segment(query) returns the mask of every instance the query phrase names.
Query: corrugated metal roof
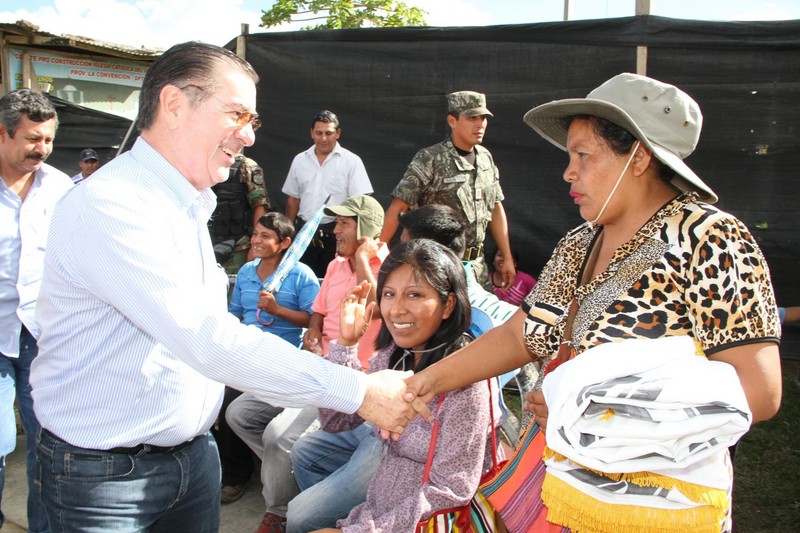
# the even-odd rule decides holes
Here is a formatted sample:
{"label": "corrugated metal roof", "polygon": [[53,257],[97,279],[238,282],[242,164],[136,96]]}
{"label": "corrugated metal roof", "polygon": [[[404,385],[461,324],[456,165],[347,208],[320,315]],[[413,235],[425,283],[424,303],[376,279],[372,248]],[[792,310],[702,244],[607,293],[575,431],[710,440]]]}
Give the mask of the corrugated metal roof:
{"label": "corrugated metal roof", "polygon": [[38,26],[28,21],[22,20],[12,23],[0,23],[0,32],[8,44],[13,44],[44,48],[76,53],[88,53],[142,61],[155,61],[164,50],[160,48],[149,49],[143,47],[139,48],[102,41],[86,37],[73,35],[57,35],[39,30]]}

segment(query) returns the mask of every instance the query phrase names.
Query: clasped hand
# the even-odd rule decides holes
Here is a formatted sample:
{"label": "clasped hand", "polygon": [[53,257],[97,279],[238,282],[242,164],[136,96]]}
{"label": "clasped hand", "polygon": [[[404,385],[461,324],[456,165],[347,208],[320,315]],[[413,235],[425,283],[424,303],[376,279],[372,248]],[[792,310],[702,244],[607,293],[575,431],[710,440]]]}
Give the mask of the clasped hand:
{"label": "clasped hand", "polygon": [[533,414],[535,421],[543,431],[546,429],[549,410],[545,400],[544,393],[540,390],[527,392],[525,395],[525,410]]}
{"label": "clasped hand", "polygon": [[274,315],[278,309],[278,305],[276,301],[273,293],[266,291],[261,291],[259,294],[258,303],[257,305],[259,309]]}

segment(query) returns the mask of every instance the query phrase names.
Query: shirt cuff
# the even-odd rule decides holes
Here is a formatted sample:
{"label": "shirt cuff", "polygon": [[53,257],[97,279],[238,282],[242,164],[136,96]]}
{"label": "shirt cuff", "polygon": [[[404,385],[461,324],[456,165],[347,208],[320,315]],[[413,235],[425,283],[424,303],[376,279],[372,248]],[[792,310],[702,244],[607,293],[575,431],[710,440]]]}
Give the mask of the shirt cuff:
{"label": "shirt cuff", "polygon": [[330,409],[349,414],[355,413],[361,406],[364,400],[366,392],[366,376],[363,372],[332,363],[328,363],[329,369],[329,383],[328,392],[321,400],[318,407]]}

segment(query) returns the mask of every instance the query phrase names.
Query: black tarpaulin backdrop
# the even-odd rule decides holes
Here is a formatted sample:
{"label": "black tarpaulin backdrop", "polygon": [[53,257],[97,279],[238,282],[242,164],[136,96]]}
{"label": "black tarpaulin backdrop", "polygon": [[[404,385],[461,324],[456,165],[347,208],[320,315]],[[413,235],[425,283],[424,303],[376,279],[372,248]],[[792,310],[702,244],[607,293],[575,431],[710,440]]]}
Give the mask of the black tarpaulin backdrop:
{"label": "black tarpaulin backdrop", "polygon": [[54,150],[46,162],[71,176],[81,171],[78,165],[80,152],[86,148],[93,148],[97,153],[102,165],[114,157],[128,130],[132,121],[123,117],[81,106],[48,94],[49,99],[58,112],[59,124],[54,144]]}
{"label": "black tarpaulin backdrop", "polygon": [[492,152],[500,170],[513,247],[520,252],[523,268],[536,276],[559,238],[581,221],[561,178],[567,155],[539,137],[522,122],[522,116],[530,107],[556,99],[581,96],[617,73],[636,70],[636,45],[648,45],[648,75],[681,87],[699,102],[706,120],[698,149],[686,162],[719,193],[719,207],[740,217],[756,235],[769,261],[780,305],[800,304],[798,219],[798,125],[800,116],[800,21],[745,23],[712,23],[645,16],[619,19],[485,27],[368,29],[254,34],[246,37],[246,57],[260,74],[258,109],[265,123],[248,153],[264,167],[273,207],[283,210],[285,197],[280,190],[294,155],[310,146],[309,121],[320,109],[332,109],[342,119],[342,145],[362,156],[379,200],[387,208],[391,192],[416,151],[447,136],[445,93],[465,89],[485,92],[492,113],[484,144]]}

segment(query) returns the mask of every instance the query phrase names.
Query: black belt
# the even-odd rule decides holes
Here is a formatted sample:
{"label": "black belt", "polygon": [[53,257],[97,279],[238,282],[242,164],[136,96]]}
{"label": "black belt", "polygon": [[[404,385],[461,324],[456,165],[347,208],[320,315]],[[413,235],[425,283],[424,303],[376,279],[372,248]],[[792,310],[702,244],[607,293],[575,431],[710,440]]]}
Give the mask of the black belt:
{"label": "black belt", "polygon": [[[315,236],[328,235],[332,236],[336,221],[328,223],[324,224],[319,224],[315,232]],[[296,222],[296,231],[299,231],[306,223],[306,221],[300,217],[297,217]]]}
{"label": "black belt", "polygon": [[463,256],[463,260],[467,261],[471,261],[476,259],[483,255],[484,249],[483,245],[474,247],[470,247],[466,249]]}
{"label": "black belt", "polygon": [[[317,228],[309,244],[311,247],[316,248],[325,249],[326,240],[330,246],[335,238],[333,232],[336,222],[332,222],[324,224],[320,224]],[[305,225],[306,221],[299,217],[296,218],[296,231],[299,231]]]}
{"label": "black belt", "polygon": [[[99,452],[125,454],[128,455],[137,455],[142,452],[149,453],[169,453],[176,452],[184,448],[193,442],[194,442],[195,438],[173,446],[159,446],[148,444],[141,444],[131,447],[117,447],[105,450],[93,450]],[[41,428],[42,432],[55,439],[69,444],[68,442],[54,434],[45,428]]]}

